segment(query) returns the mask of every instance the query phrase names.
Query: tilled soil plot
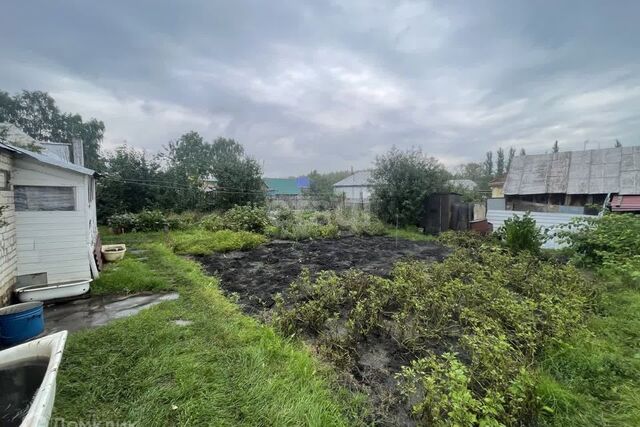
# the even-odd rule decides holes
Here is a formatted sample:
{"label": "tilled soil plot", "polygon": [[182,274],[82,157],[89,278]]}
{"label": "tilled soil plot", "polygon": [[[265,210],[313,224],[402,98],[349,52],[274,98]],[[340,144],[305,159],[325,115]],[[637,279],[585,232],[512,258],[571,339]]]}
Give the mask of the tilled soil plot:
{"label": "tilled soil plot", "polygon": [[274,241],[245,252],[241,251],[195,257],[198,261],[204,265],[207,271],[221,279],[221,288],[228,294],[237,294],[239,303],[245,312],[255,314],[274,305],[273,296],[279,292],[284,292],[299,275],[303,268],[308,268],[313,274],[323,270],[343,271],[355,268],[374,275],[387,276],[396,261],[403,259],[442,260],[447,253],[447,249],[435,243],[414,241],[377,236],[375,237],[348,237],[333,239],[298,242],[284,241]]}
{"label": "tilled soil plot", "polygon": [[[221,287],[228,294],[236,294],[243,311],[255,315],[265,314],[274,304],[273,295],[279,292],[285,294],[289,286],[299,275],[304,267],[313,274],[323,270],[344,271],[354,268],[377,276],[388,276],[394,264],[401,259],[412,259],[432,261],[440,261],[448,254],[447,249],[435,243],[411,241],[386,237],[346,237],[340,239],[299,242],[275,241],[246,252],[235,252],[197,257],[209,273],[221,278]],[[413,357],[387,336],[373,336],[358,344],[356,362],[353,368],[338,373],[343,385],[369,396],[372,410],[371,418],[364,421],[384,426],[406,425],[411,426],[418,424],[412,417],[410,405],[400,399],[394,376],[404,365],[408,365]]]}

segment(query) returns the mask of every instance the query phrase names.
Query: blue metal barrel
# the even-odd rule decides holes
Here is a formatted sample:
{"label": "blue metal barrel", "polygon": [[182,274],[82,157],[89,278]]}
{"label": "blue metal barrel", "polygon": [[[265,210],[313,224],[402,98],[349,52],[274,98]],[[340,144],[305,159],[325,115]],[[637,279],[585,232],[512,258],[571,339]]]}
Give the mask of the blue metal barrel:
{"label": "blue metal barrel", "polygon": [[20,343],[36,336],[43,332],[44,328],[43,302],[27,302],[0,308],[0,345],[9,346]]}

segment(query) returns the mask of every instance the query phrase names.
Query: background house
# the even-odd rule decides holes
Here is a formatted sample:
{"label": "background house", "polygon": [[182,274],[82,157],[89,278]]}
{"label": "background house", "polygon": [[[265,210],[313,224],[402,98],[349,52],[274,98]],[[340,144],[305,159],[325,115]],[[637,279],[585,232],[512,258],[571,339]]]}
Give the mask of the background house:
{"label": "background house", "polygon": [[366,170],[364,171],[359,171],[347,177],[333,185],[334,193],[345,197],[346,203],[369,203],[373,187],[371,183],[371,171]]}
{"label": "background house", "polygon": [[[38,153],[6,143],[6,135],[0,145],[0,204],[7,207],[3,218],[8,224],[0,229],[0,302],[4,303],[8,300],[13,284],[47,284],[90,279],[98,274],[95,256],[99,243],[96,219],[95,184],[94,171],[64,160],[57,156]],[[69,158],[74,158],[72,147],[68,144]],[[83,156],[75,155],[76,161],[81,161]]]}
{"label": "background house", "polygon": [[514,158],[504,185],[504,192],[507,209],[518,210],[571,212],[576,211],[588,204],[603,204],[608,195],[632,196],[640,194],[640,147],[620,147],[616,148],[520,156]]}
{"label": "background house", "polygon": [[264,178],[263,180],[267,188],[267,197],[291,197],[300,195],[302,193],[301,189],[297,184],[297,178]]}

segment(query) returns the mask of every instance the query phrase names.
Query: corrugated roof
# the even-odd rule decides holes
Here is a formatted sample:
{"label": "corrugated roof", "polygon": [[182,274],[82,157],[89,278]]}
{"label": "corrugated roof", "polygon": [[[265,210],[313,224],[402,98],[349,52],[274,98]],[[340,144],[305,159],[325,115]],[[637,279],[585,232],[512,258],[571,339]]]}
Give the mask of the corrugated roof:
{"label": "corrugated roof", "polygon": [[504,187],[504,195],[512,195],[543,194],[550,193],[573,194],[605,194],[609,193],[630,194],[640,194],[640,146],[556,153],[537,155],[516,156],[513,160]]}
{"label": "corrugated roof", "polygon": [[615,212],[636,212],[640,211],[640,195],[627,195],[621,196],[619,195],[612,198],[611,205],[611,210]]}
{"label": "corrugated roof", "polygon": [[36,153],[23,148],[14,146],[6,143],[0,143],[0,147],[5,149],[34,159],[42,163],[79,173],[89,175],[94,175],[95,173],[93,170],[68,162],[62,160],[57,157],[49,156],[40,153]]}
{"label": "corrugated roof", "polygon": [[348,177],[338,182],[333,185],[335,187],[362,186],[371,186],[371,171],[366,170],[364,171],[359,171]]}
{"label": "corrugated roof", "polygon": [[274,195],[297,195],[301,193],[300,189],[297,185],[296,178],[264,178],[263,181],[267,186],[269,194]]}

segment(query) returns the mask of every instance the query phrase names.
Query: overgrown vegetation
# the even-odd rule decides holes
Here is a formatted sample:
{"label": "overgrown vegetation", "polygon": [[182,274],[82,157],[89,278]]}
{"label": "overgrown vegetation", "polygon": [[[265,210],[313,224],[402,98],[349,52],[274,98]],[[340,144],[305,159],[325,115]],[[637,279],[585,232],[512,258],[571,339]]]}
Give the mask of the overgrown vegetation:
{"label": "overgrown vegetation", "polygon": [[464,244],[441,263],[402,262],[396,266],[390,279],[379,278],[354,271],[340,275],[327,271],[315,278],[304,274],[277,303],[274,323],[285,335],[296,334],[312,338],[320,352],[342,370],[353,373],[359,370],[360,349],[363,343],[381,341],[399,346],[393,356],[405,358],[406,364],[396,375],[399,391],[410,404],[413,416],[428,424],[443,425],[514,425],[535,416],[541,409],[535,395],[536,372],[532,367],[545,345],[569,335],[580,322],[590,289],[576,268],[543,262],[527,251],[514,254],[493,245]]}
{"label": "overgrown vegetation", "polygon": [[[356,425],[362,400],[328,385],[333,376],[305,351],[286,342],[270,329],[239,313],[237,307],[220,295],[215,278],[206,276],[195,263],[175,255],[159,241],[161,234],[138,233],[115,236],[104,235],[105,243],[118,241],[145,251],[144,268],[161,283],[161,288],[178,290],[181,298],[148,309],[133,317],[119,320],[100,328],[74,333],[69,336],[58,378],[54,417],[88,424],[108,421],[141,425],[253,425]],[[141,271],[137,263],[123,263],[116,269],[107,269],[103,275],[103,282],[119,283],[126,289],[136,288]],[[178,326],[174,322],[177,318],[194,322],[187,326]]]}
{"label": "overgrown vegetation", "polygon": [[274,238],[290,240],[300,240],[324,238],[333,238],[343,235],[383,235],[386,231],[384,224],[369,213],[356,209],[325,212],[314,211],[296,212],[286,209],[281,209],[273,213],[273,225],[267,229],[268,235]]}
{"label": "overgrown vegetation", "polygon": [[593,299],[594,315],[590,317],[584,327],[576,331],[568,341],[557,343],[545,353],[542,364],[544,374],[538,386],[538,393],[543,404],[553,409],[540,419],[541,424],[561,426],[610,426],[614,425],[627,426],[640,425],[640,401],[636,392],[640,387],[640,360],[637,344],[640,340],[640,293],[638,286],[640,247],[640,217],[629,214],[609,214],[602,217],[579,220],[559,234],[574,248],[573,263],[595,269],[599,283],[597,297]]}
{"label": "overgrown vegetation", "polygon": [[235,231],[244,231],[260,233],[264,232],[266,228],[271,224],[265,207],[248,205],[246,206],[237,206],[228,210],[222,214],[211,214],[202,218],[200,225],[205,229],[211,231],[217,231],[225,229]]}

